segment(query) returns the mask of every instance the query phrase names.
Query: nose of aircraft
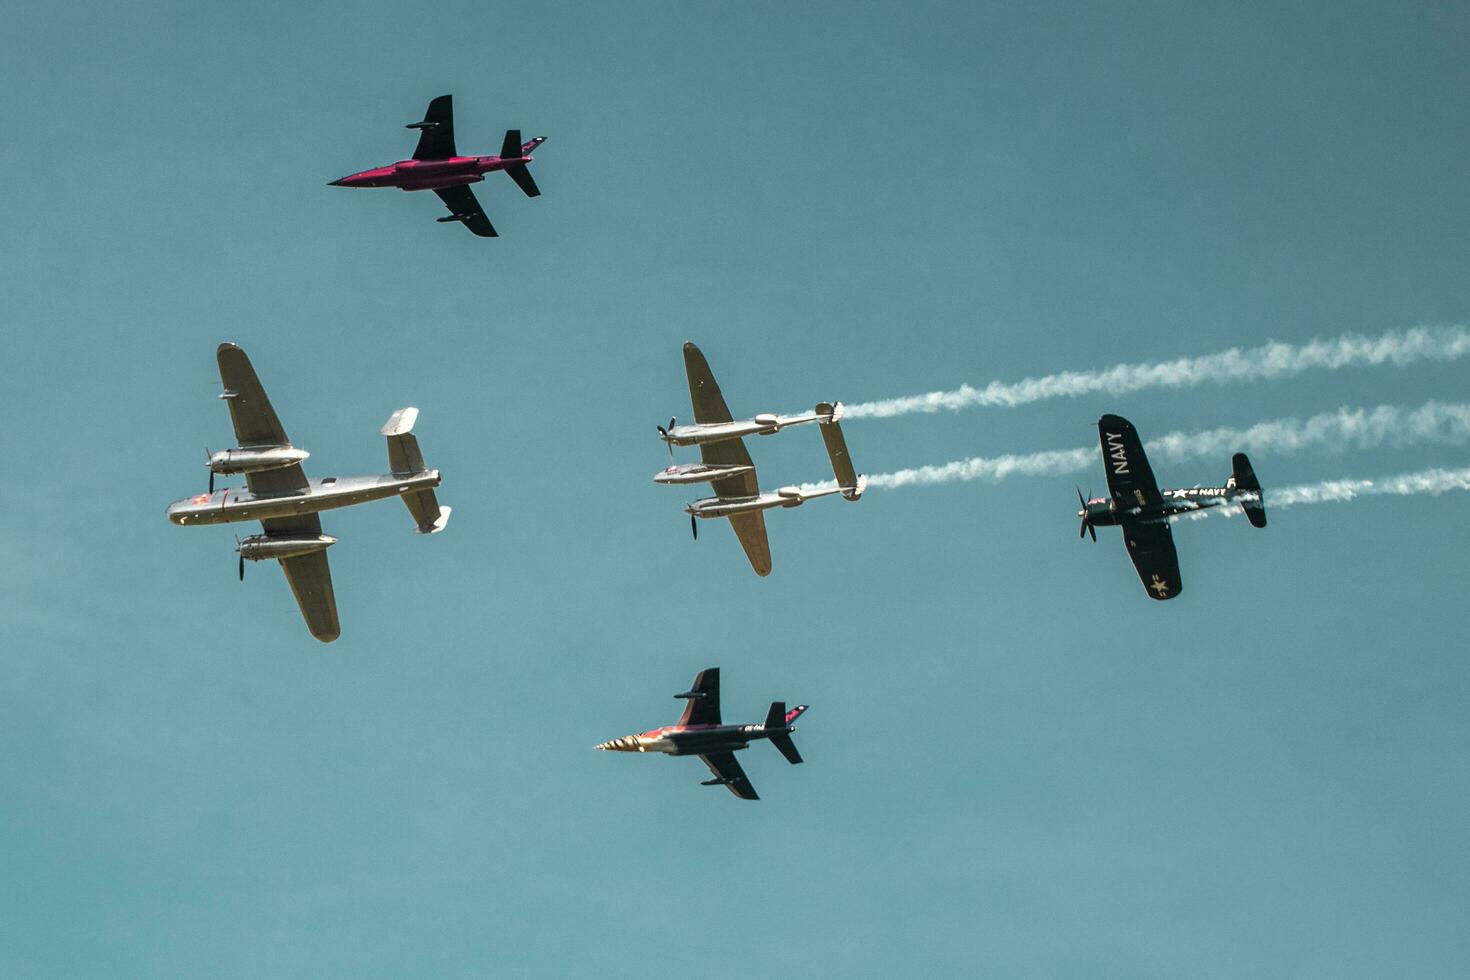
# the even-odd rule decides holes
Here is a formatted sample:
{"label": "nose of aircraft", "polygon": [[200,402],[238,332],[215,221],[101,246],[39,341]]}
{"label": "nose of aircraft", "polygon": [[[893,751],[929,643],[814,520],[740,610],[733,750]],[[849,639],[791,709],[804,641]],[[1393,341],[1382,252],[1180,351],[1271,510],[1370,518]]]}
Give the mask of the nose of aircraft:
{"label": "nose of aircraft", "polygon": [[636,751],[638,744],[637,736],[630,736],[632,735],[600,743],[594,748],[607,751]]}
{"label": "nose of aircraft", "polygon": [[329,182],[327,186],[345,186],[346,178],[342,178]]}

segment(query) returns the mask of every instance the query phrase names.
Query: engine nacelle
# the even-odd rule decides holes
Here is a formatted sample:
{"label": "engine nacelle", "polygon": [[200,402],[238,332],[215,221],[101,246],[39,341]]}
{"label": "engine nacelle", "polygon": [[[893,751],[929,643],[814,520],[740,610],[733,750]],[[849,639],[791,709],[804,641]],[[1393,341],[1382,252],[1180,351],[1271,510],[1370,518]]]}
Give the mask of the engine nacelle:
{"label": "engine nacelle", "polygon": [[218,474],[232,474],[256,472],[281,468],[300,463],[310,457],[307,451],[293,447],[271,447],[259,449],[244,449],[238,448],[212,453],[207,464],[209,469]]}
{"label": "engine nacelle", "polygon": [[767,426],[775,426],[779,424],[779,416],[771,413],[764,413],[754,416],[753,420],[756,424]]}
{"label": "engine nacelle", "polygon": [[258,561],[272,559],[276,560],[296,557],[324,550],[337,542],[337,538],[327,535],[253,535],[241,540],[235,549],[245,560]]}

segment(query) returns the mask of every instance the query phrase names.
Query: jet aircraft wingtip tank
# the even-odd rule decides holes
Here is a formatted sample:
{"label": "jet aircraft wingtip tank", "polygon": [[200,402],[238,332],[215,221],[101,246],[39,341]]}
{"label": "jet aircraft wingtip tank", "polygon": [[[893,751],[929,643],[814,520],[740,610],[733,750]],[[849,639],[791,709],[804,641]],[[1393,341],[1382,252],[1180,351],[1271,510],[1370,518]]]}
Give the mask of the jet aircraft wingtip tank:
{"label": "jet aircraft wingtip tank", "polygon": [[394,187],[404,191],[433,190],[449,210],[449,215],[435,219],[440,223],[460,223],[478,237],[499,237],[469,186],[483,181],[486,173],[504,171],[528,197],[537,197],[541,193],[527,167],[534,159],[530,153],[546,141],[546,137],[537,137],[522,143],[520,129],[508,130],[498,155],[460,156],[455,147],[452,95],[443,95],[431,100],[422,120],[405,126],[420,131],[419,141],[410,159],[356,173],[328,182],[328,186],[353,187]]}
{"label": "jet aircraft wingtip tank", "polygon": [[706,786],[724,785],[738,798],[757,801],[758,795],[734,755],[759,739],[769,740],[792,765],[803,761],[790,736],[797,730],[794,723],[809,707],[803,703],[788,711],[784,701],[772,702],[764,723],[756,725],[726,725],[721,721],[720,700],[720,672],[717,666],[698,672],[691,689],[673,696],[689,702],[675,724],[599,743],[593,748],[604,751],[633,752],[655,752],[673,755],[698,755],[714,777],[701,783]]}
{"label": "jet aircraft wingtip tank", "polygon": [[[399,495],[403,499],[420,533],[435,533],[446,524],[451,508],[439,506],[434,490],[441,483],[440,471],[427,468],[411,429],[419,413],[414,408],[398,409],[384,426],[391,473],[380,476],[307,479],[300,464],[311,455],[291,444],[244,350],[227,341],[216,348],[221,380],[238,445],[232,449],[205,454],[209,475],[208,491],[170,504],[165,515],[172,524],[187,526],[260,520],[263,533],[236,539],[239,577],[243,580],[245,561],[279,560],[310,633],[323,642],[333,642],[341,633],[326,550],[339,540],[322,532],[319,512]],[[214,489],[215,475],[244,474],[246,489]]]}
{"label": "jet aircraft wingtip tank", "polygon": [[1148,596],[1159,601],[1171,599],[1182,593],[1182,580],[1170,525],[1173,519],[1183,514],[1238,501],[1252,526],[1266,527],[1264,492],[1245,453],[1235,453],[1232,458],[1232,473],[1224,486],[1160,490],[1135,427],[1120,415],[1104,414],[1097,423],[1109,495],[1105,498],[1090,498],[1078,490],[1081,525],[1079,536],[1097,540],[1096,526],[1120,526],[1128,552]]}
{"label": "jet aircraft wingtip tank", "polygon": [[[839,494],[852,502],[860,498],[867,483],[853,469],[840,426],[842,402],[820,402],[813,411],[795,415],[759,414],[749,419],[734,420],[702,351],[690,340],[682,345],[695,423],[680,426],[674,416],[667,426],[655,426],[672,457],[674,446],[698,446],[702,463],[672,465],[654,476],[654,482],[668,484],[710,482],[714,496],[690,502],[684,509],[690,516],[692,536],[697,540],[699,519],[728,518],[756,575],[769,576],[772,565],[763,512],[768,509],[795,507],[817,497]],[[761,493],[753,463],[742,439],[747,436],[773,434],[787,427],[810,422],[819,423],[836,479],[836,486],[813,489],[791,486]]]}

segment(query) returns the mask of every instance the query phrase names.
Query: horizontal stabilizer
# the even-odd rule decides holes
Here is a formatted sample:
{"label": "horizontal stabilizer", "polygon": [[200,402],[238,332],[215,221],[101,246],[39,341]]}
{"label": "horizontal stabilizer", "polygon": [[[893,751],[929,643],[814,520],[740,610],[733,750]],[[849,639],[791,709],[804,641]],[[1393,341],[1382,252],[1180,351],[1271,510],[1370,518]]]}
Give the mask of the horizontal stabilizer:
{"label": "horizontal stabilizer", "polygon": [[433,534],[443,530],[452,512],[452,508],[439,505],[433,489],[403,495],[403,499],[416,523],[415,534]]}
{"label": "horizontal stabilizer", "polygon": [[417,408],[409,407],[395,411],[380,430],[387,439],[390,470],[394,476],[403,477],[416,475],[427,471],[416,437],[411,432],[419,414]]}
{"label": "horizontal stabilizer", "polygon": [[527,197],[535,197],[540,195],[540,191],[526,166],[519,164],[505,167],[505,172],[514,180]]}
{"label": "horizontal stabilizer", "polygon": [[817,412],[822,413],[824,408],[829,409],[830,420],[820,422],[820,428],[829,456],[835,477],[844,498],[855,501],[860,498],[865,484],[857,475],[850,457],[839,422],[841,415],[841,405],[829,406],[825,404],[817,406]]}
{"label": "horizontal stabilizer", "polygon": [[395,410],[379,432],[386,437],[391,436],[406,435],[411,431],[416,422],[419,412],[416,407],[406,407]]}
{"label": "horizontal stabilizer", "polygon": [[789,735],[781,735],[771,736],[770,741],[792,765],[801,764],[803,760]]}

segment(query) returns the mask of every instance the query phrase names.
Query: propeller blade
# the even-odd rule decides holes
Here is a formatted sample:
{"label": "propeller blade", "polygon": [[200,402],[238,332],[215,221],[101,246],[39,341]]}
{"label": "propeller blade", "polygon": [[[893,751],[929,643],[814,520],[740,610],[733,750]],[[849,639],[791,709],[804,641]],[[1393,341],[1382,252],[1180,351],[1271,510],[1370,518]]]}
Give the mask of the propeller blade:
{"label": "propeller blade", "polygon": [[1084,516],[1079,527],[1079,539],[1085,537],[1089,528],[1089,524]]}
{"label": "propeller blade", "polygon": [[1097,541],[1097,537],[1095,527],[1088,522],[1087,528],[1089,532],[1094,543]]}
{"label": "propeller blade", "polygon": [[697,541],[697,519],[692,513],[690,517],[691,523],[691,529],[693,540]]}
{"label": "propeller blade", "polygon": [[211,469],[209,473],[208,488],[208,492],[212,495],[215,489],[214,482],[215,475],[213,470]]}
{"label": "propeller blade", "polygon": [[238,569],[239,580],[243,583],[244,574],[245,560],[242,553],[239,558]]}

